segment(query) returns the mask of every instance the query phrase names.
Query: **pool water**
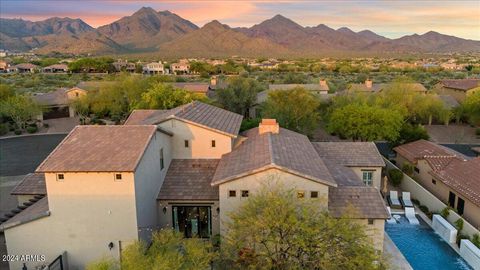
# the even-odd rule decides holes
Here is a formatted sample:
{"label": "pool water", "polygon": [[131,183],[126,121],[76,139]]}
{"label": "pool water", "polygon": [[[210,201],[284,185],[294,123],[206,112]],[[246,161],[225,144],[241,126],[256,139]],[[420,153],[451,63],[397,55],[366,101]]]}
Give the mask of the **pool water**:
{"label": "pool water", "polygon": [[419,217],[420,225],[411,225],[406,218],[402,216],[400,223],[394,224],[390,224],[386,223],[385,227],[385,231],[395,244],[410,264],[414,270],[471,270],[472,268],[438,235]]}

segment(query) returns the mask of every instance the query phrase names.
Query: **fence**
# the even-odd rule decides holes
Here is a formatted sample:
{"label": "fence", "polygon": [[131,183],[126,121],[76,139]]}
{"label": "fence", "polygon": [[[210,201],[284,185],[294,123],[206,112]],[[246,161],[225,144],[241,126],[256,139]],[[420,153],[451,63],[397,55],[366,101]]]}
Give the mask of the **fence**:
{"label": "fence", "polygon": [[[402,190],[410,192],[412,198],[419,200],[421,204],[427,206],[431,212],[439,212],[448,206],[414,180],[405,174],[403,174],[403,178],[400,186]],[[479,230],[465,220],[463,226],[462,233],[471,237],[475,234],[480,234]],[[446,219],[452,224],[459,219],[463,218],[454,211],[450,209],[450,213]],[[388,160],[388,159],[384,158],[386,164],[387,169],[400,169]]]}

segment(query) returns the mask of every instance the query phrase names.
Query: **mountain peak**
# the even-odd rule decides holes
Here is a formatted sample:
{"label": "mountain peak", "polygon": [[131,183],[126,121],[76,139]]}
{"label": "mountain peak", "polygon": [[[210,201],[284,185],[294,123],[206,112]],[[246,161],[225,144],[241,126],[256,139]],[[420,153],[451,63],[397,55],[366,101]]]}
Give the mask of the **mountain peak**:
{"label": "mountain peak", "polygon": [[230,28],[226,25],[221,23],[217,20],[214,20],[204,25],[202,28],[207,28],[216,29],[221,28],[225,29],[229,29]]}
{"label": "mountain peak", "polygon": [[153,8],[149,7],[143,7],[141,8],[134,13],[133,15],[144,14],[156,13],[156,12]]}

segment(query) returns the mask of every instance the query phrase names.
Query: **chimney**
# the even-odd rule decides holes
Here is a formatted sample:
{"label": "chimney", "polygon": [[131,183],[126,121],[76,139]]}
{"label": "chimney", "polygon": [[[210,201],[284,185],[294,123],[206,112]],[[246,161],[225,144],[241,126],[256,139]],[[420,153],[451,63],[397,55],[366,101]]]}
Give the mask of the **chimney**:
{"label": "chimney", "polygon": [[259,125],[259,134],[262,134],[270,132],[273,134],[278,134],[279,132],[279,125],[276,121],[276,119],[262,119],[262,121]]}
{"label": "chimney", "polygon": [[372,80],[368,79],[365,81],[365,86],[368,88],[372,88],[372,84],[373,84]]}
{"label": "chimney", "polygon": [[327,86],[327,83],[325,79],[321,79],[319,82],[320,86],[324,87]]}
{"label": "chimney", "polygon": [[216,76],[212,76],[210,81],[210,85],[212,86],[216,86],[217,82],[217,80]]}

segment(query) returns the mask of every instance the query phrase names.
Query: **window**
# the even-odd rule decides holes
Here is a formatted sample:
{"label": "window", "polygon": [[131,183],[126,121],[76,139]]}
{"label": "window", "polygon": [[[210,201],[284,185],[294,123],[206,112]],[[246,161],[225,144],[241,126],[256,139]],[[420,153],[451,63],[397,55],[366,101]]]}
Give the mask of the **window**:
{"label": "window", "polygon": [[79,93],[77,92],[75,92],[75,96],[78,97],[79,97]]}
{"label": "window", "polygon": [[310,193],[310,197],[313,198],[318,198],[318,191],[311,191]]}
{"label": "window", "polygon": [[164,168],[164,155],[163,148],[161,148],[160,151],[160,169],[163,170]]}
{"label": "window", "polygon": [[236,197],[236,191],[234,190],[229,190],[229,194],[228,192],[229,197]]}
{"label": "window", "polygon": [[303,191],[297,191],[297,198],[299,198],[303,199],[305,196],[305,192]]}
{"label": "window", "polygon": [[365,185],[368,186],[372,186],[373,178],[373,171],[362,171],[362,179]]}
{"label": "window", "polygon": [[242,190],[241,192],[241,196],[244,197],[249,197],[249,191],[247,190]]}
{"label": "window", "polygon": [[214,140],[211,141],[211,146],[212,148],[216,147],[216,141]]}
{"label": "window", "polygon": [[57,181],[63,181],[64,179],[64,174],[57,174]]}
{"label": "window", "polygon": [[122,174],[115,174],[115,181],[119,181],[122,180]]}
{"label": "window", "polygon": [[414,171],[418,174],[420,173],[420,171],[418,167],[414,167]]}
{"label": "window", "polygon": [[436,185],[436,180],[434,179],[432,179],[432,184],[435,185]]}
{"label": "window", "polygon": [[368,219],[368,223],[369,225],[373,225],[374,223],[374,219]]}
{"label": "window", "polygon": [[188,140],[184,140],[184,144],[185,148],[188,148],[189,146],[189,141]]}

